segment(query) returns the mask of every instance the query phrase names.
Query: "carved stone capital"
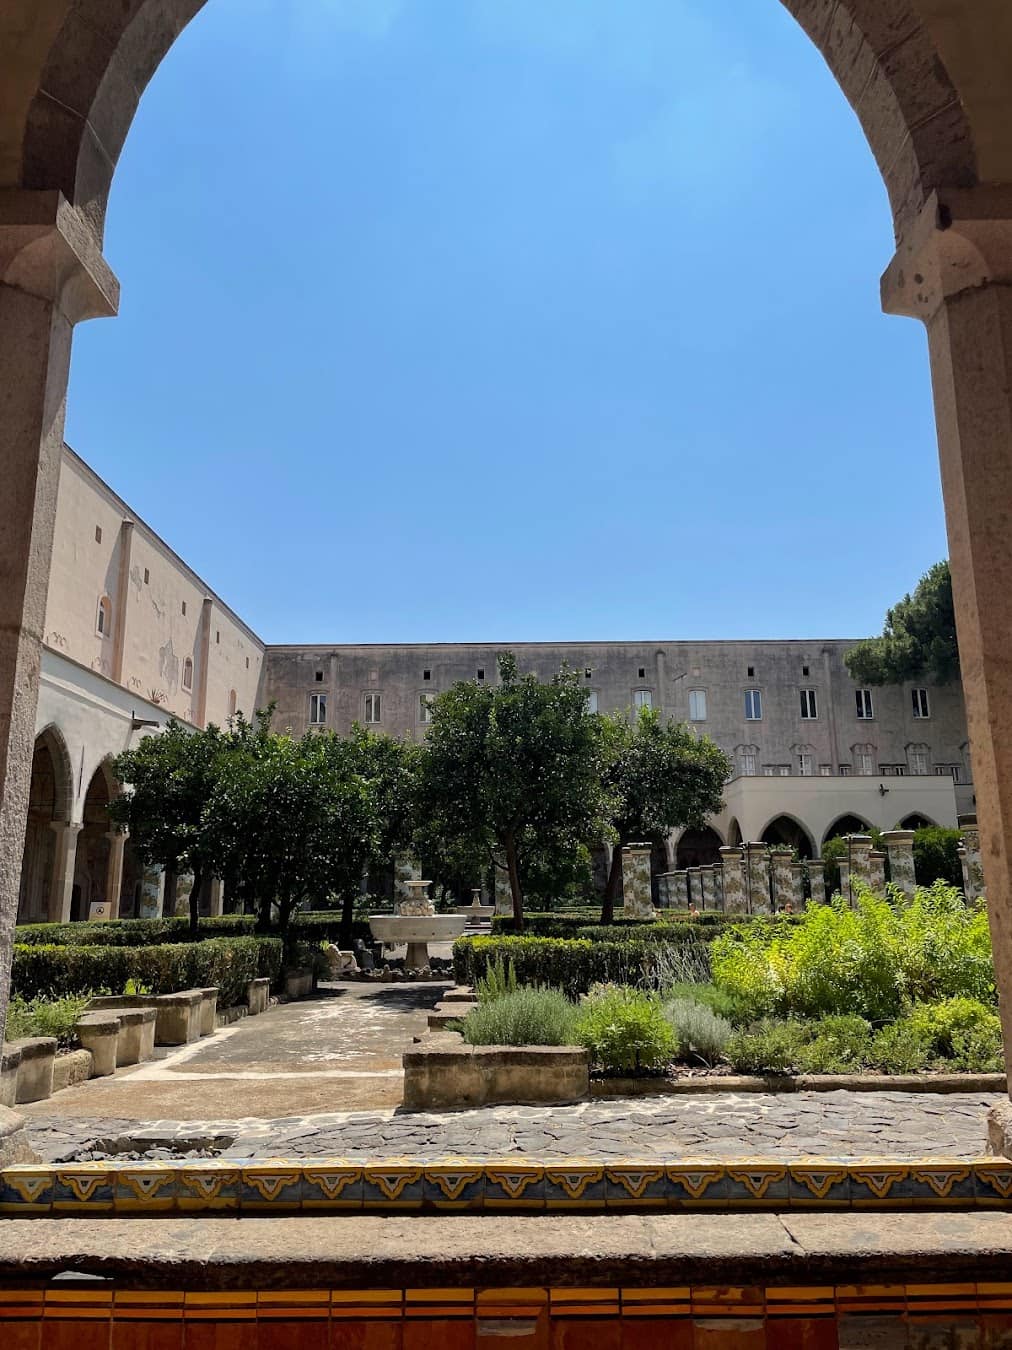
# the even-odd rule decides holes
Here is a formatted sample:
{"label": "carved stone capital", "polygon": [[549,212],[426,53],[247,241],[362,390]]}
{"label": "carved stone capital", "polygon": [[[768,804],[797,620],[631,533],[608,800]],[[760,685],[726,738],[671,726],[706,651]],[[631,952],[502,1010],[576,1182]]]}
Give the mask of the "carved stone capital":
{"label": "carved stone capital", "polygon": [[114,316],[118,310],[119,284],[104,258],[89,221],[57,191],[9,190],[0,190],[0,285],[7,285],[53,303],[72,325],[90,318]]}
{"label": "carved stone capital", "polygon": [[945,301],[968,290],[992,284],[1006,285],[1012,282],[1012,186],[933,192],[903,238],[881,281],[882,306],[885,312],[929,321]]}

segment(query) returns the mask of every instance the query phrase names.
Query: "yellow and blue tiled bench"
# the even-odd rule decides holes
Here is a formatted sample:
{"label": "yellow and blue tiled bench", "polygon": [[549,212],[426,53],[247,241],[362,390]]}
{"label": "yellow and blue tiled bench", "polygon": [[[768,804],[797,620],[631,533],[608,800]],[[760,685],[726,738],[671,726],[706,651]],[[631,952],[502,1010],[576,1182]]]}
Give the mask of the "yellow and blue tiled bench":
{"label": "yellow and blue tiled bench", "polygon": [[0,1173],[0,1216],[23,1217],[86,1214],[97,1217],[136,1214],[261,1214],[271,1212],[530,1212],[824,1210],[847,1209],[1012,1209],[1012,1160],[984,1157],[972,1161],[928,1157],[921,1160],[801,1158],[791,1161],[758,1159],[677,1159],[669,1162],[572,1160],[558,1161],[448,1159],[423,1163],[405,1157],[364,1163],[342,1159],[221,1160],[136,1163],[95,1163],[11,1166]]}

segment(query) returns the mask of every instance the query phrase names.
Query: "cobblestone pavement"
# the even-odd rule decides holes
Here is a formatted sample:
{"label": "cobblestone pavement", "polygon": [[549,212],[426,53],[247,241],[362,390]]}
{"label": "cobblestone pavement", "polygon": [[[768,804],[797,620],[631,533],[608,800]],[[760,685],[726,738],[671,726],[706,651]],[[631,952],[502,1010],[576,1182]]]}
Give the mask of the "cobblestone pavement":
{"label": "cobblestone pavement", "polygon": [[985,1115],[998,1096],[986,1094],[835,1093],[726,1094],[595,1101],[569,1107],[499,1107],[444,1114],[362,1111],[266,1119],[150,1121],[35,1115],[27,1122],[34,1146],[48,1161],[65,1161],[82,1153],[165,1149],[164,1156],[189,1149],[217,1148],[227,1157],[345,1157],[355,1160],[407,1156],[421,1161],[453,1157],[609,1158],[702,1157],[886,1156],[899,1159],[932,1156],[968,1158],[986,1154]]}

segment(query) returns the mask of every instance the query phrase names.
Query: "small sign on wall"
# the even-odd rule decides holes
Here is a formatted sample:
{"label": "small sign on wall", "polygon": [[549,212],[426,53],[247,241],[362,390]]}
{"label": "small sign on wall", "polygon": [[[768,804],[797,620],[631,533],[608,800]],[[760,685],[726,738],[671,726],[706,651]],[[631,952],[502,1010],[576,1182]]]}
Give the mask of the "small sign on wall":
{"label": "small sign on wall", "polygon": [[110,917],[110,906],[108,902],[91,902],[89,909],[89,921],[97,921],[108,920]]}

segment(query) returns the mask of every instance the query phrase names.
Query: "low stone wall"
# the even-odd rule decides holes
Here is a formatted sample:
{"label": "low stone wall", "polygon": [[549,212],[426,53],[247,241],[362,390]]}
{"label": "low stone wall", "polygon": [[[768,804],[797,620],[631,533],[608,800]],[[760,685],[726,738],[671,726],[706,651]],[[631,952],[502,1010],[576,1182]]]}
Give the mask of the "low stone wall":
{"label": "low stone wall", "polygon": [[426,1037],[403,1055],[405,1108],[418,1110],[467,1108],[484,1105],[511,1104],[567,1104],[585,1099],[589,1094],[589,1054],[581,1047],[539,1047],[469,1046],[455,1033],[443,1033]]}
{"label": "low stone wall", "polygon": [[94,1061],[91,1053],[86,1048],[56,1056],[54,1063],[53,1088],[54,1093],[86,1081],[93,1076]]}
{"label": "low stone wall", "polygon": [[247,989],[247,1009],[250,1016],[258,1015],[264,1012],[269,1005],[270,993],[270,981],[266,978],[258,978],[249,982]]}
{"label": "low stone wall", "polygon": [[11,1108],[16,1104],[17,1094],[17,1076],[21,1058],[21,1051],[17,1043],[0,1043],[0,1108]]}
{"label": "low stone wall", "polygon": [[52,1094],[57,1041],[49,1036],[22,1039],[17,1044],[22,1052],[17,1074],[16,1104],[25,1104],[48,1098]]}

